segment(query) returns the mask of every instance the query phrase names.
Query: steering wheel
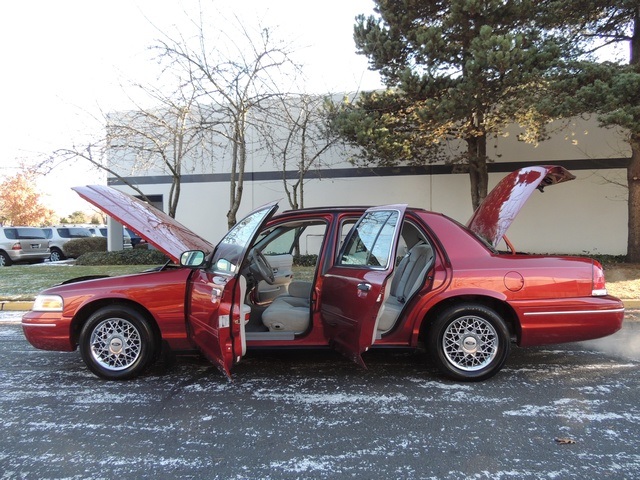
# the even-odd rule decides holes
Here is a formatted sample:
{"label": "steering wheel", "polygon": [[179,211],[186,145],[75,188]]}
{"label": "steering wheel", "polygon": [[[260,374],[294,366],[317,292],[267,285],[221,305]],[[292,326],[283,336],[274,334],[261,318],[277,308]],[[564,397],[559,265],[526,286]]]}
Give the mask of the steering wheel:
{"label": "steering wheel", "polygon": [[275,279],[273,269],[262,252],[256,249],[252,249],[251,254],[250,269],[254,276],[257,276],[271,285],[275,283]]}

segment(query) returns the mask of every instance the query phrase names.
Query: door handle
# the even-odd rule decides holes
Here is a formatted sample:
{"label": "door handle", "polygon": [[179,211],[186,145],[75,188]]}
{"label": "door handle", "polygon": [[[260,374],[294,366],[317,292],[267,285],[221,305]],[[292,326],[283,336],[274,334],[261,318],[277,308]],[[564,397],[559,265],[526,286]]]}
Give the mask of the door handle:
{"label": "door handle", "polygon": [[371,290],[371,284],[362,282],[364,283],[358,283],[357,288],[358,290],[363,292],[367,292]]}

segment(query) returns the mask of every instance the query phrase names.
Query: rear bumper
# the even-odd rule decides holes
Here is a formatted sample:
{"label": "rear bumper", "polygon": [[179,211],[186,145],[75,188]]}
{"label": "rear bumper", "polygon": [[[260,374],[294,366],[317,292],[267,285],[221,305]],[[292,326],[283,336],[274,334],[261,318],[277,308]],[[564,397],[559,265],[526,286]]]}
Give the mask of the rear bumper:
{"label": "rear bumper", "polygon": [[43,261],[49,258],[50,254],[49,252],[27,253],[23,250],[7,250],[8,255],[13,262],[34,262]]}
{"label": "rear bumper", "polygon": [[510,303],[516,312],[520,322],[520,330],[518,334],[518,345],[523,346],[529,346],[564,343],[595,339],[610,335],[621,329],[625,310],[622,301],[615,297],[608,296],[568,299],[555,299],[515,302]]}
{"label": "rear bumper", "polygon": [[36,348],[44,350],[63,351],[74,351],[76,347],[71,338],[71,319],[62,317],[60,313],[54,312],[37,312],[29,311],[22,318],[22,326],[24,334],[28,342]]}

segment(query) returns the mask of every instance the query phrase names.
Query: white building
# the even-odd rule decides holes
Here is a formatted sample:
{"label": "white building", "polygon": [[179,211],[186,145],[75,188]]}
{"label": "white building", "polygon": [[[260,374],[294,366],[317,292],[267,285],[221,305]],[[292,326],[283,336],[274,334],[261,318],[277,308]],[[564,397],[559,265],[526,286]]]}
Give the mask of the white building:
{"label": "white building", "polygon": [[[625,254],[627,239],[627,212],[626,167],[631,152],[622,133],[613,129],[599,128],[596,120],[575,119],[550,139],[535,146],[517,141],[515,131],[509,135],[489,140],[487,148],[490,164],[489,189],[507,173],[527,165],[552,164],[562,165],[576,175],[576,180],[546,189],[543,195],[535,193],[507,234],[518,251],[536,253],[605,254]],[[468,173],[452,173],[452,166],[436,164],[422,168],[399,167],[395,168],[361,169],[350,164],[343,151],[336,149],[326,154],[324,162],[332,167],[309,172],[305,186],[305,206],[340,205],[372,205],[403,203],[443,213],[465,224],[472,214]],[[176,218],[189,228],[215,244],[227,229],[226,214],[229,208],[229,161],[221,157],[214,170],[204,171],[204,167],[191,166],[192,173],[184,174]],[[289,208],[284,192],[282,174],[264,154],[249,151],[242,204],[237,219],[264,203],[280,199],[281,211]],[[120,172],[166,210],[171,177],[157,170],[134,175]],[[115,178],[109,178],[107,183],[135,195],[131,189]]]}

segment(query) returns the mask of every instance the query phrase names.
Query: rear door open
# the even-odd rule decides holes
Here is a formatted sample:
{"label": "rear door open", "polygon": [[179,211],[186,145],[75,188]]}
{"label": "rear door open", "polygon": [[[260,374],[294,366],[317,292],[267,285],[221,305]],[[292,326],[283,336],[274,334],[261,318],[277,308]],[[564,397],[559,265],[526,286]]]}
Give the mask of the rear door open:
{"label": "rear door open", "polygon": [[365,366],[361,355],[373,344],[381,307],[385,299],[386,286],[395,268],[399,236],[407,205],[392,205],[368,209],[348,234],[337,258],[324,277],[321,295],[321,316],[326,336],[333,347],[360,365]]}

